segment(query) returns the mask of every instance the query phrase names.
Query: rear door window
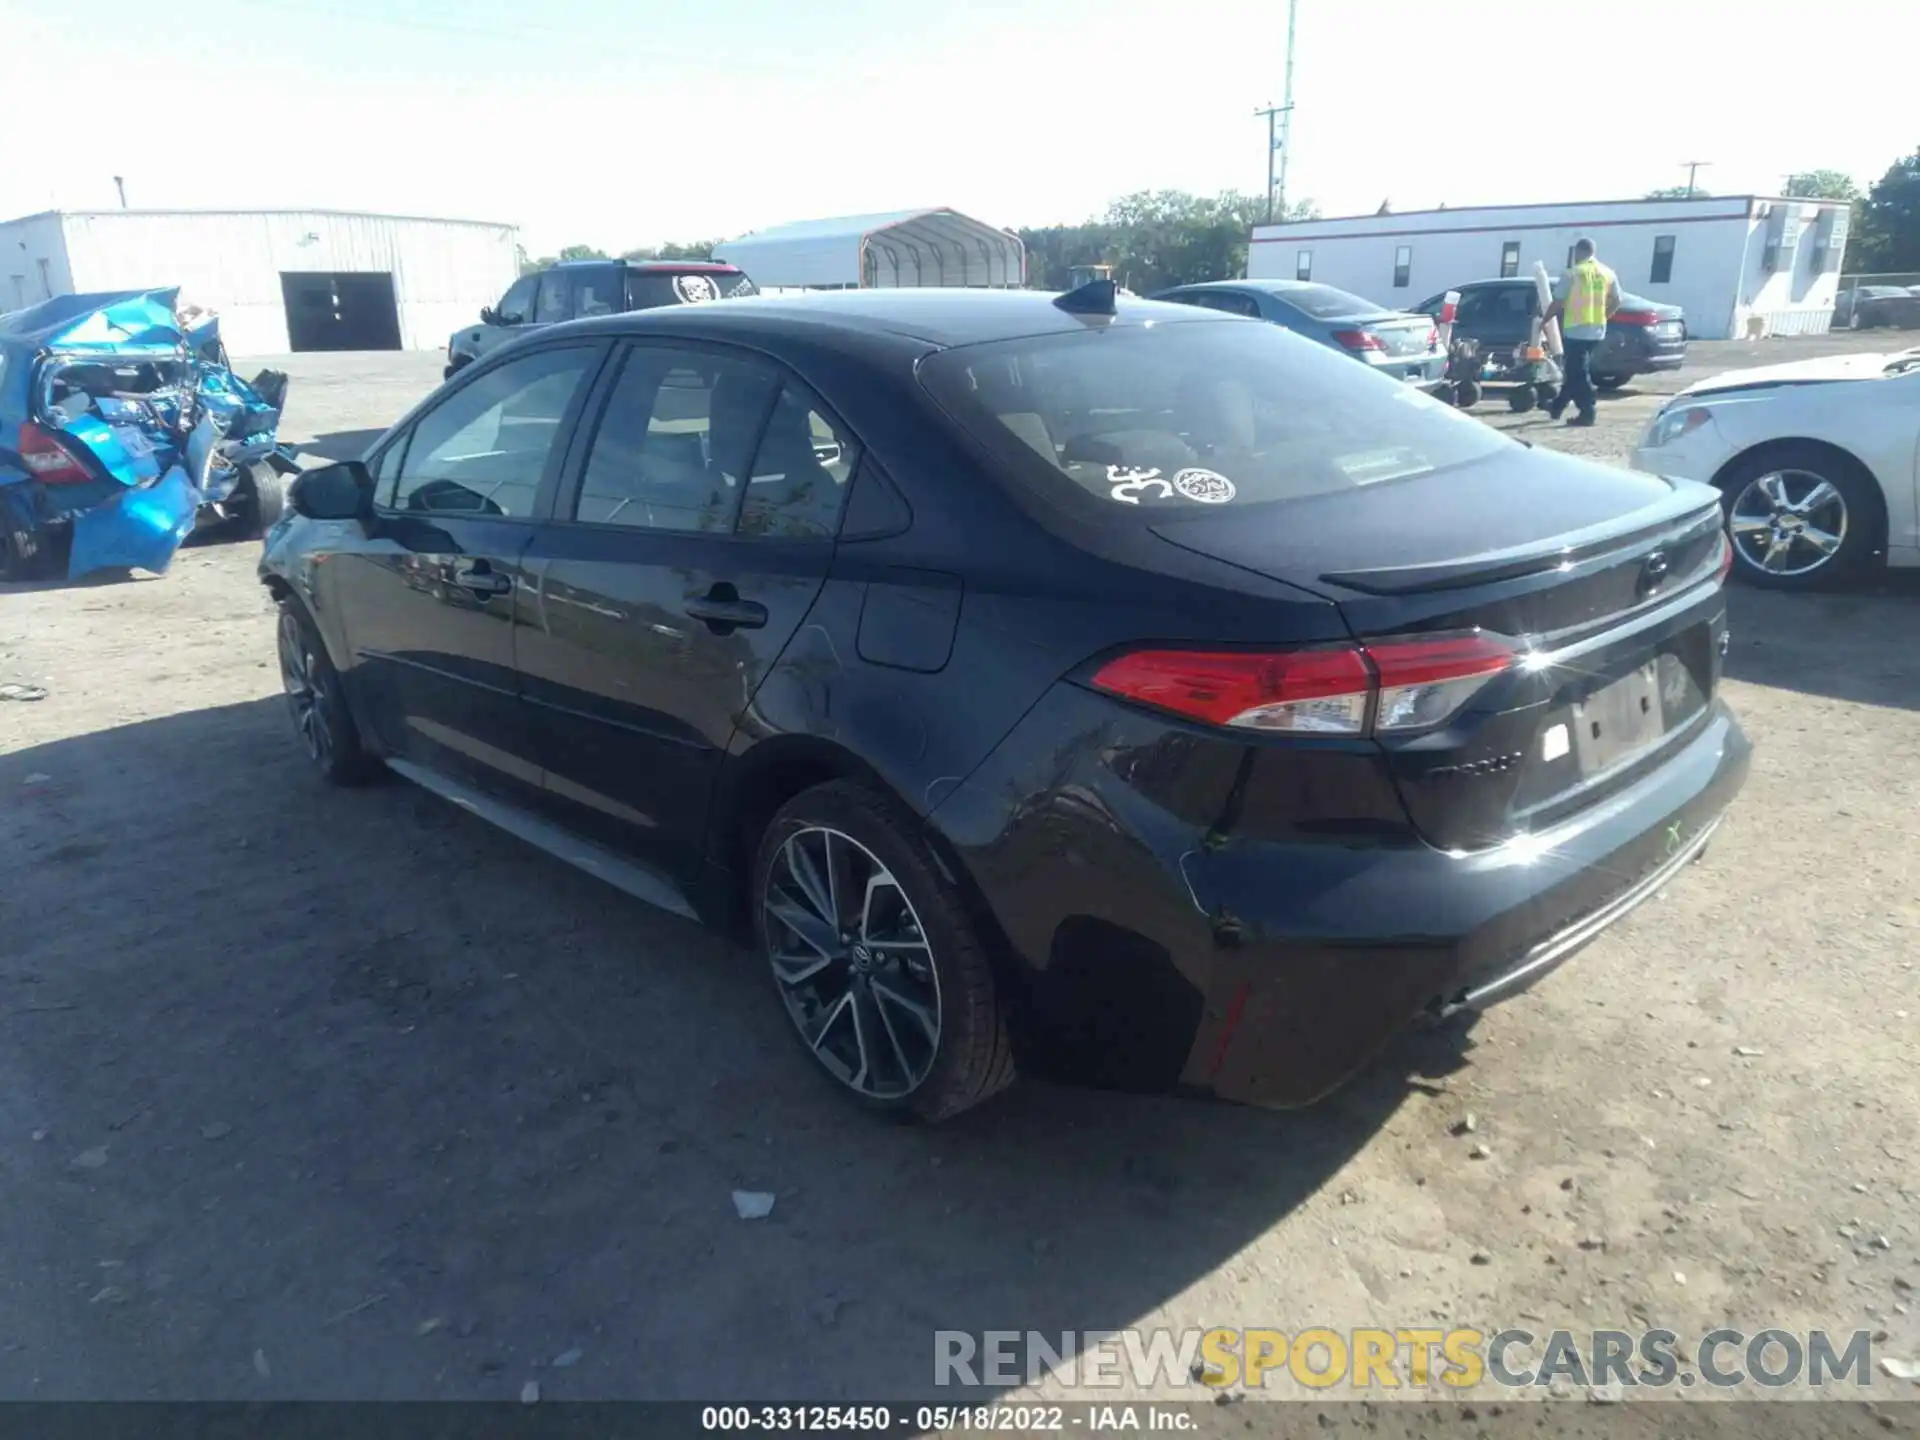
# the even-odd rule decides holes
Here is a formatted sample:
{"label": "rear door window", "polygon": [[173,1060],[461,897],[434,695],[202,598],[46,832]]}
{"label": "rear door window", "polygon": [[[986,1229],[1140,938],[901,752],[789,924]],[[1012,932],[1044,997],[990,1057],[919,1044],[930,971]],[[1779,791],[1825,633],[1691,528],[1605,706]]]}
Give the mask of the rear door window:
{"label": "rear door window", "polygon": [[1334,287],[1316,284],[1291,286],[1277,293],[1279,299],[1315,319],[1362,317],[1391,313],[1376,303]]}
{"label": "rear door window", "polygon": [[1259,303],[1252,297],[1239,292],[1221,291],[1202,291],[1192,293],[1191,302],[1201,307],[1224,313],[1256,318],[1260,316]]}
{"label": "rear door window", "polygon": [[578,522],[659,530],[731,533],[741,495],[782,380],[776,371],[754,361],[660,347],[636,347],[628,353],[594,437],[573,515]]}
{"label": "rear door window", "polygon": [[572,319],[617,313],[621,307],[620,271],[611,266],[601,267],[583,267],[572,272]]}
{"label": "rear door window", "polygon": [[836,533],[843,500],[859,454],[855,443],[826,413],[816,398],[803,387],[789,380],[782,388],[755,456],[737,527],[740,534],[786,539],[829,539]]}
{"label": "rear door window", "polygon": [[998,457],[1010,482],[1108,519],[1197,506],[1259,505],[1429,473],[1476,460],[1513,444],[1496,430],[1397,381],[1379,376],[1324,347],[1303,345],[1279,328],[1196,320],[1059,333],[943,351],[921,362],[920,379],[953,419]]}

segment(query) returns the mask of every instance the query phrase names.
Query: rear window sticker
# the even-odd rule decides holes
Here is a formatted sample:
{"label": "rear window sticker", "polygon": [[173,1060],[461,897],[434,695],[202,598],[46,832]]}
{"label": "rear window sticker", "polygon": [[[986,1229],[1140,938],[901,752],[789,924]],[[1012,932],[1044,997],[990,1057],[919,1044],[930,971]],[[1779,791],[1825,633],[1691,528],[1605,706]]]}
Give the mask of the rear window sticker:
{"label": "rear window sticker", "polygon": [[719,299],[718,288],[708,276],[701,274],[682,274],[673,277],[673,287],[685,303],[700,303]]}
{"label": "rear window sticker", "polygon": [[1107,469],[1107,481],[1111,487],[1110,498],[1116,501],[1136,505],[1140,504],[1140,495],[1150,486],[1158,486],[1158,498],[1165,499],[1173,495],[1173,486],[1161,476],[1158,468],[1141,468],[1111,465]]}
{"label": "rear window sticker", "polygon": [[1209,469],[1201,468],[1185,468],[1176,473],[1172,483],[1175,490],[1188,499],[1205,504],[1223,504],[1233,500],[1237,490],[1229,478]]}

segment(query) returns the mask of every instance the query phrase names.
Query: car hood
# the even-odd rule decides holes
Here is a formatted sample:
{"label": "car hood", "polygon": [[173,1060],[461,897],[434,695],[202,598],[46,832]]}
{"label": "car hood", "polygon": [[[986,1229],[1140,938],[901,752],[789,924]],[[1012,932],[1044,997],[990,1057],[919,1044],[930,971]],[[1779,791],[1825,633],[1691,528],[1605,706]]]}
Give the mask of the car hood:
{"label": "car hood", "polygon": [[1882,378],[1895,356],[1891,354],[1852,354],[1826,357],[1725,372],[1696,382],[1681,392],[1678,398],[1791,385],[1840,382]]}

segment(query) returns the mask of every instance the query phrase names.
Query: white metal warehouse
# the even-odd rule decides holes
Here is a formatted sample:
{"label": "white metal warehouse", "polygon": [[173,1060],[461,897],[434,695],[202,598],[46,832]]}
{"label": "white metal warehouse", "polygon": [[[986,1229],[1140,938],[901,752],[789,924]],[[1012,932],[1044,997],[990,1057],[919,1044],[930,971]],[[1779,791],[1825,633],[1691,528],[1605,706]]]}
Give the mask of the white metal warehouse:
{"label": "white metal warehouse", "polygon": [[43,213],[0,223],[0,309],[13,310],[61,294],[179,287],[182,301],[216,311],[228,350],[237,355],[267,355],[312,350],[441,349],[454,330],[475,322],[481,307],[495,302],[517,275],[516,229],[500,223],[315,210],[233,211],[113,210]]}
{"label": "white metal warehouse", "polygon": [[1465,282],[1531,273],[1536,260],[1555,276],[1567,265],[1573,241],[1587,235],[1628,293],[1683,307],[1690,335],[1715,339],[1747,334],[1753,320],[1774,334],[1824,334],[1831,320],[1847,233],[1848,207],[1843,203],[1751,195],[1445,209],[1255,226],[1250,247],[1248,278],[1312,279],[1401,310]]}
{"label": "white metal warehouse", "polygon": [[737,265],[761,288],[881,288],[935,286],[1016,288],[1024,284],[1024,246],[1017,236],[945,207],[888,212],[791,223],[748,234],[715,247],[714,257]]}

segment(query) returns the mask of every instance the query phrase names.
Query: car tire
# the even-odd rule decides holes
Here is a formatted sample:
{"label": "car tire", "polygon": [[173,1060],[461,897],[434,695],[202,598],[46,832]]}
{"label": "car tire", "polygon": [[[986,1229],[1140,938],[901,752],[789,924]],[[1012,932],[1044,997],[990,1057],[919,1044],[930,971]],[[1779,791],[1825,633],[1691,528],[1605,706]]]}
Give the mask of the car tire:
{"label": "car tire", "polygon": [[[1885,500],[1871,472],[1844,452],[1817,444],[1794,442],[1764,447],[1736,460],[1716,480],[1734,553],[1733,574],[1756,586],[1787,591],[1809,591],[1832,587],[1857,577],[1876,555],[1885,526]],[[1812,530],[1838,537],[1838,546],[1815,564],[1820,547],[1802,538],[1791,539],[1779,568],[1769,568],[1764,562],[1773,545],[1777,516],[1798,517],[1800,535]],[[1830,486],[1832,498],[1808,505],[1821,484]],[[1769,491],[1789,502],[1783,509],[1769,498]]]}
{"label": "car tire", "polygon": [[854,781],[831,781],[798,794],[777,812],[760,841],[753,864],[752,902],[758,939],[798,1042],[843,1092],[871,1110],[927,1122],[946,1120],[990,1098],[1016,1078],[1011,1042],[989,954],[964,896],[935,854],[920,823],[895,802]]}
{"label": "car tire", "polygon": [[1609,392],[1616,391],[1628,384],[1630,377],[1625,374],[1594,374],[1591,378],[1594,386],[1598,391]]}
{"label": "car tire", "polygon": [[44,537],[16,532],[4,518],[0,518],[0,580],[9,583],[27,583],[47,578],[53,568]]}
{"label": "car tire", "polygon": [[291,598],[279,602],[278,651],[284,690],[295,727],[311,761],[326,782],[342,786],[361,785],[381,775],[383,768],[378,759],[367,750],[346,702],[339,676],[304,609]]}
{"label": "car tire", "polygon": [[241,504],[241,527],[245,538],[260,539],[279,519],[284,510],[288,480],[270,465],[258,463],[247,467],[247,472],[240,482],[245,494]]}
{"label": "car tire", "polygon": [[1469,380],[1455,383],[1452,393],[1452,402],[1455,407],[1463,410],[1470,409],[1482,399],[1482,389],[1479,383]]}
{"label": "car tire", "polygon": [[1516,413],[1526,413],[1535,408],[1537,397],[1534,388],[1530,383],[1514,386],[1508,393],[1509,408]]}

